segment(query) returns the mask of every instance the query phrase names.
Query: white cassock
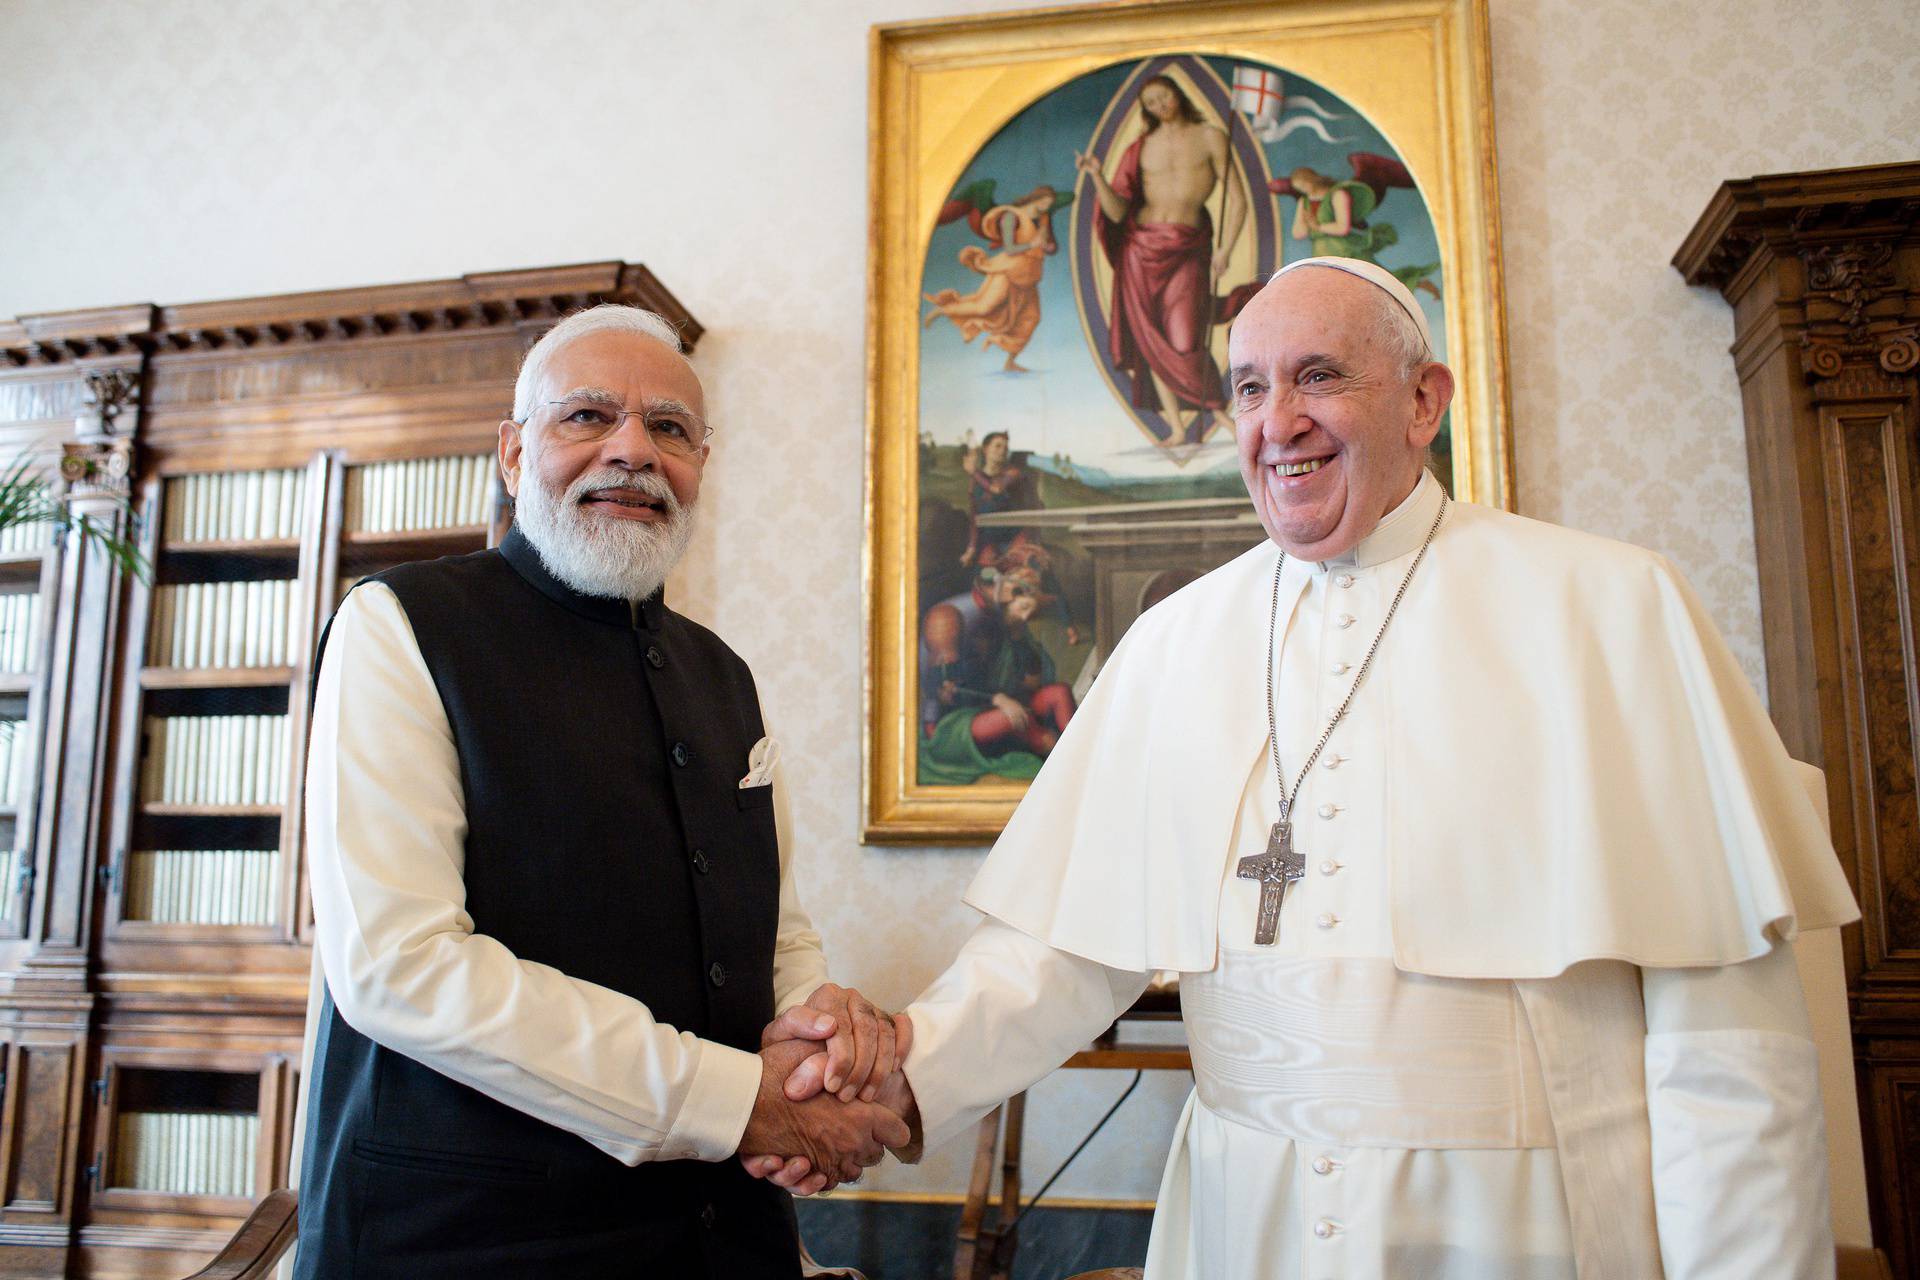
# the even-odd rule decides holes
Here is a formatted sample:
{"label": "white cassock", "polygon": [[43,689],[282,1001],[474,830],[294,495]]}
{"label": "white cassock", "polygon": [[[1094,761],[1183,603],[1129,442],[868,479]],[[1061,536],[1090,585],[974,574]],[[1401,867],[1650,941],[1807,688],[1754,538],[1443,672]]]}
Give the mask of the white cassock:
{"label": "white cassock", "polygon": [[[1148,1280],[1740,1280],[1830,1277],[1833,1263],[1816,1058],[1789,939],[1858,917],[1836,858],[1771,724],[1704,612],[1672,567],[1653,553],[1479,507],[1454,503],[1347,714],[1299,793],[1293,820],[1307,875],[1286,893],[1276,945],[1252,943],[1259,887],[1232,874],[1238,858],[1263,852],[1278,807],[1262,684],[1276,547],[1265,543],[1154,608],[1129,631],[966,895],[989,919],[910,1010],[917,1036],[906,1065],[929,1145],[950,1137],[1060,1064],[1138,998],[1153,970],[1177,970],[1196,1080],[1165,1171],[1148,1259]],[[1440,506],[1441,487],[1430,476],[1348,557],[1324,564],[1288,562],[1280,591],[1276,713],[1289,786],[1347,690]]]}

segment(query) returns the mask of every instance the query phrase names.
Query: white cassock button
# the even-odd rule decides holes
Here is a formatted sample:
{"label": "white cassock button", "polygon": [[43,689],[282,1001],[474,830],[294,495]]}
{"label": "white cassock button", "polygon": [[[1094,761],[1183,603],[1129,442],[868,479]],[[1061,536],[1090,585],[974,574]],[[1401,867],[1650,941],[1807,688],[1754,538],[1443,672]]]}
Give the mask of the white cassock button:
{"label": "white cassock button", "polygon": [[1338,768],[1345,762],[1346,758],[1336,753],[1327,756],[1323,762],[1323,767],[1329,770],[1333,770]]}
{"label": "white cassock button", "polygon": [[1316,926],[1323,930],[1329,930],[1335,927],[1339,922],[1338,917],[1330,913],[1321,913],[1315,920]]}
{"label": "white cassock button", "polygon": [[1324,876],[1331,876],[1336,874],[1341,868],[1343,864],[1332,860],[1324,860],[1319,865],[1319,872]]}
{"label": "white cassock button", "polygon": [[1317,811],[1319,816],[1323,819],[1332,819],[1339,811],[1339,807],[1331,803],[1326,803],[1319,806]]}
{"label": "white cassock button", "polygon": [[1323,1218],[1315,1223],[1313,1229],[1315,1236],[1321,1239],[1330,1239],[1336,1232],[1339,1226],[1331,1220]]}
{"label": "white cassock button", "polygon": [[1354,625],[1356,619],[1354,616],[1346,614],[1339,614],[1336,620],[1336,625],[1341,629],[1347,629]]}
{"label": "white cassock button", "polygon": [[1354,585],[1355,579],[1352,574],[1342,573],[1336,576],[1335,581],[1338,586],[1342,588],[1350,588]]}
{"label": "white cassock button", "polygon": [[1342,662],[1336,662],[1330,668],[1330,673],[1336,676],[1343,675],[1350,669],[1349,664]]}
{"label": "white cassock button", "polygon": [[1315,1159],[1312,1164],[1313,1172],[1322,1175],[1329,1175],[1333,1169],[1333,1162],[1324,1155]]}

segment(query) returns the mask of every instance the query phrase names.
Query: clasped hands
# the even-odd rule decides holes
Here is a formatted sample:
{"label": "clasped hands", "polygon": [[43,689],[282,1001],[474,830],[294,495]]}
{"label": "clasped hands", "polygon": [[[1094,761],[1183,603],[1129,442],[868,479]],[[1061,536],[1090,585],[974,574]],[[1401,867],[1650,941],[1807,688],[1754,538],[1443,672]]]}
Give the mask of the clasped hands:
{"label": "clasped hands", "polygon": [[768,1025],[762,1035],[760,1087],[737,1153],[749,1173],[806,1196],[860,1178],[863,1169],[879,1162],[885,1151],[912,1145],[918,1112],[900,1066],[911,1045],[912,1027],[905,1015],[888,1015],[854,990],[828,983]]}

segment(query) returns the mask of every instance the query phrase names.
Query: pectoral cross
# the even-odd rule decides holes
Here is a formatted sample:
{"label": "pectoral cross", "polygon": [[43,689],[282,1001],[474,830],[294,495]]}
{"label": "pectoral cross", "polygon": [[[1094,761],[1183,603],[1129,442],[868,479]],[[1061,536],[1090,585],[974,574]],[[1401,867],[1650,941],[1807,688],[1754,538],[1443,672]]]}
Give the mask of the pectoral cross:
{"label": "pectoral cross", "polygon": [[1266,853],[1242,858],[1237,865],[1236,877],[1259,881],[1261,894],[1254,941],[1258,945],[1272,945],[1276,939],[1278,923],[1286,886],[1302,879],[1305,868],[1304,855],[1292,847],[1290,820],[1280,820],[1273,825]]}

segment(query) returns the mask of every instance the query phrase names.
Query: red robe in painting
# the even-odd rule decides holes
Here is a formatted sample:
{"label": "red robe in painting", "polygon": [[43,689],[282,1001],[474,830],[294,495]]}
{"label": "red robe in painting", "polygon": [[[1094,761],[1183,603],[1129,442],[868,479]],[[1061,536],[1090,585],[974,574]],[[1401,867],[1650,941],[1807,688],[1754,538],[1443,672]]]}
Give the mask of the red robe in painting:
{"label": "red robe in painting", "polygon": [[1223,408],[1222,377],[1209,349],[1210,322],[1215,308],[1209,273],[1212,245],[1212,219],[1203,207],[1200,226],[1136,221],[1142,195],[1139,163],[1144,136],[1127,149],[1110,181],[1114,191],[1130,206],[1125,220],[1116,223],[1096,210],[1101,242],[1115,275],[1108,352],[1115,368],[1131,376],[1134,406],[1160,410],[1160,400],[1149,373],[1156,374],[1189,407]]}

